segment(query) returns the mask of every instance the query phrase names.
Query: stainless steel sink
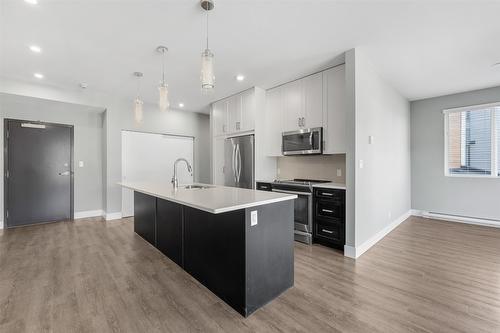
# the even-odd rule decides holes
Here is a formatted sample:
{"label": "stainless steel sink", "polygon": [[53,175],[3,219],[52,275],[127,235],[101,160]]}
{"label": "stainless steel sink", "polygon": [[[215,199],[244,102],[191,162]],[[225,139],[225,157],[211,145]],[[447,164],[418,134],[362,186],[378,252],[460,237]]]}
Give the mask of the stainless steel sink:
{"label": "stainless steel sink", "polygon": [[188,185],[182,187],[185,189],[206,189],[214,187],[212,186],[201,185],[191,184],[193,185]]}

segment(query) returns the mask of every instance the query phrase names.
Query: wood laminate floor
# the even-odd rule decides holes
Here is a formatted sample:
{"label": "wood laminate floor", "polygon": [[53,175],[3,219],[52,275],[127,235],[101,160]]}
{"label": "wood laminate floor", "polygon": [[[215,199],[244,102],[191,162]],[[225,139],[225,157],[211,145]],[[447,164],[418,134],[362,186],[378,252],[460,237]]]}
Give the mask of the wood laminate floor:
{"label": "wood laminate floor", "polygon": [[296,242],[295,251],[295,286],[246,320],[172,262],[133,233],[132,219],[104,222],[99,219],[88,219],[7,230],[0,235],[0,332],[295,332],[500,332],[500,229],[421,219],[413,216],[356,261],[344,257],[339,253],[321,246],[307,246]]}

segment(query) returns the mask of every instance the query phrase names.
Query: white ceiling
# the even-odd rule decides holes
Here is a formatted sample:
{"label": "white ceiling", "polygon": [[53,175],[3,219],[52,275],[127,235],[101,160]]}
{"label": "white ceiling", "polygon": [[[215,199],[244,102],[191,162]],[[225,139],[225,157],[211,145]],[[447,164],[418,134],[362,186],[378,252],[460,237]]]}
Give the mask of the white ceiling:
{"label": "white ceiling", "polygon": [[[3,6],[0,19],[1,43],[0,76],[34,82],[33,72],[45,74],[44,84],[73,88],[82,80],[89,84],[89,89],[118,94],[133,99],[136,87],[132,72],[143,71],[142,96],[147,102],[155,102],[160,74],[160,58],[154,51],[157,45],[164,44],[170,48],[167,63],[167,79],[173,104],[184,101],[186,110],[201,111],[210,102],[255,85],[268,88],[326,67],[335,62],[337,57],[350,48],[363,46],[381,75],[407,98],[415,99],[492,86],[500,85],[500,68],[491,68],[492,64],[500,61],[500,19],[500,1],[455,1],[406,0],[400,1],[322,1],[306,0],[300,1],[216,0],[216,6],[210,17],[210,45],[216,57],[216,92],[204,97],[199,87],[200,59],[204,38],[204,15],[197,0],[39,0],[37,7],[20,0],[1,0]],[[34,55],[27,47],[32,44],[40,45],[44,51]],[[243,83],[236,82],[235,75],[241,73],[247,77]]]}

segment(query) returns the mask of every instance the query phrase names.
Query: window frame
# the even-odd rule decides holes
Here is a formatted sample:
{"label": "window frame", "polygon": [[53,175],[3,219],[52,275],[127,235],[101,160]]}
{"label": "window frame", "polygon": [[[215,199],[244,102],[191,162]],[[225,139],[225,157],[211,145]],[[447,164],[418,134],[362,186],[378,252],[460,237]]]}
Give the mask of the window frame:
{"label": "window frame", "polygon": [[[474,105],[454,108],[445,109],[442,111],[444,116],[444,174],[446,177],[467,178],[500,178],[499,173],[499,166],[498,160],[499,158],[496,119],[496,111],[492,109],[499,106],[500,109],[500,102],[491,103]],[[491,126],[491,169],[490,174],[454,174],[449,172],[448,162],[449,160],[448,148],[449,138],[449,119],[448,115],[452,113],[487,109],[492,107],[490,112]],[[499,130],[498,136],[500,136],[500,132]]]}

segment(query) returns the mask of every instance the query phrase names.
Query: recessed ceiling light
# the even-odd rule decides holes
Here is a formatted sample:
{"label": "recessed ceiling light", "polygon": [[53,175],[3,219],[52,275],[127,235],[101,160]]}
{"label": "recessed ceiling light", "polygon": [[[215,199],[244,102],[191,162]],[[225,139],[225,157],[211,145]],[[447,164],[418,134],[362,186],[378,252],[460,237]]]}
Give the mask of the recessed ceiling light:
{"label": "recessed ceiling light", "polygon": [[23,0],[26,2],[30,4],[34,5],[38,4],[38,0]]}
{"label": "recessed ceiling light", "polygon": [[239,81],[243,81],[245,78],[245,76],[240,74],[236,76],[236,80]]}
{"label": "recessed ceiling light", "polygon": [[38,79],[43,79],[44,77],[44,75],[39,73],[34,73],[34,77]]}
{"label": "recessed ceiling light", "polygon": [[181,108],[185,107],[184,106],[184,103],[180,103],[177,105]]}
{"label": "recessed ceiling light", "polygon": [[31,45],[29,48],[32,52],[36,53],[40,53],[42,50],[39,46],[35,45]]}

